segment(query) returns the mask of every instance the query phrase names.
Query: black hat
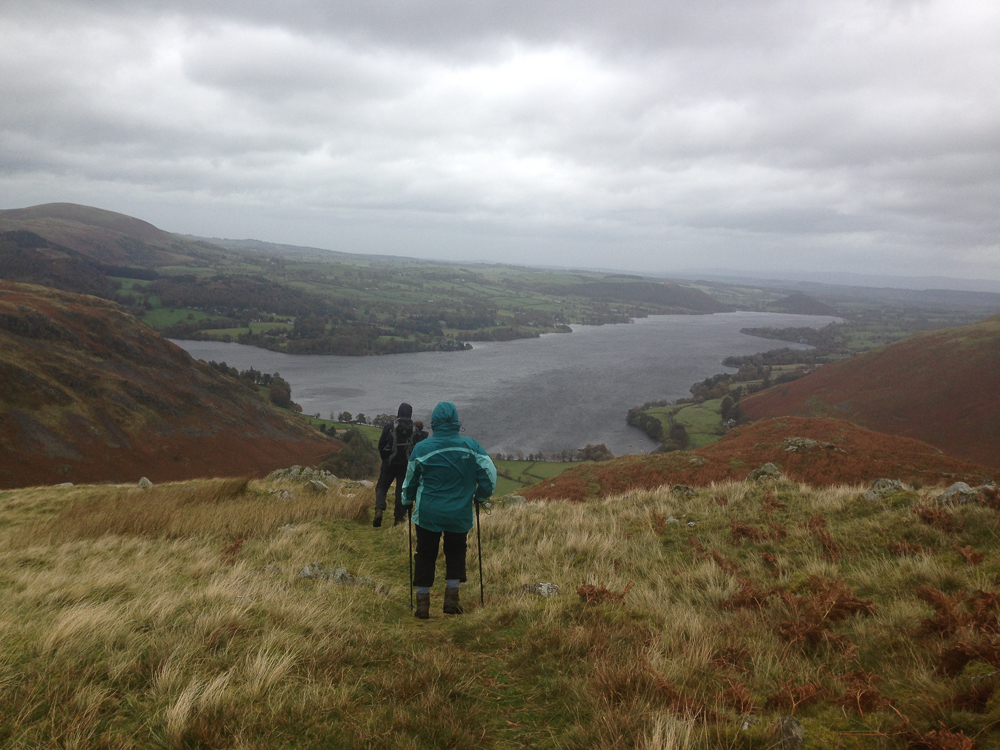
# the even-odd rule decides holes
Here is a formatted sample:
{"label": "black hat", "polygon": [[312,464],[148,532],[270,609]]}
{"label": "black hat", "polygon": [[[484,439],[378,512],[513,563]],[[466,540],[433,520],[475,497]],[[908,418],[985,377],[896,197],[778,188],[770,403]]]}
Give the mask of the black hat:
{"label": "black hat", "polygon": [[408,419],[412,417],[412,408],[410,404],[403,402],[405,403],[401,403],[397,411],[397,416],[399,417]]}

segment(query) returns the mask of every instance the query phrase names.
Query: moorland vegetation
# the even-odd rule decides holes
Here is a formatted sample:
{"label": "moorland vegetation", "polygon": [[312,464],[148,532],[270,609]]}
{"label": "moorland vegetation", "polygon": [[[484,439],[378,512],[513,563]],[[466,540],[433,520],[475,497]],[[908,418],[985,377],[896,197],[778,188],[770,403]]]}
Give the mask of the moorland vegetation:
{"label": "moorland vegetation", "polygon": [[431,621],[417,621],[408,609],[406,526],[374,532],[367,521],[373,490],[339,487],[319,494],[296,482],[228,479],[161,485],[40,488],[0,492],[0,685],[0,743],[9,748],[52,746],[71,748],[511,747],[774,748],[786,716],[803,726],[808,748],[964,749],[995,747],[1000,719],[1000,557],[997,548],[1000,500],[989,490],[959,508],[935,505],[936,489],[902,490],[872,502],[863,498],[864,485],[816,487],[793,482],[725,481],[682,493],[666,487],[615,494],[584,502],[556,501],[497,507],[482,522],[486,606],[480,608],[474,582],[465,587],[466,615],[447,619],[433,598]]}
{"label": "moorland vegetation", "polygon": [[[199,362],[109,301],[33,285],[0,281],[0,488],[51,483],[137,480],[142,476],[160,480],[266,472],[293,463],[312,462],[337,449],[338,445],[287,411],[278,408],[259,392],[258,384]],[[286,382],[267,376],[270,401],[291,404]]]}
{"label": "moorland vegetation", "polygon": [[744,398],[739,404],[746,415],[754,419],[787,415],[808,416],[838,416],[880,432],[918,438],[952,455],[1000,469],[1000,314],[969,325],[922,333],[863,354],[826,365],[809,376]]}

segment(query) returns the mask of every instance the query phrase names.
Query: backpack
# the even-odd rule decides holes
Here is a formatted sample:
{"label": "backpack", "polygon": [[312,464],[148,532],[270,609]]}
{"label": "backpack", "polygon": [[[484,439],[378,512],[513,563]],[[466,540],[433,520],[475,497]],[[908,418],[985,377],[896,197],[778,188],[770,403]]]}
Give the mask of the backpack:
{"label": "backpack", "polygon": [[[391,452],[387,460],[391,464],[407,462],[414,445],[414,426],[412,420],[405,418],[396,418],[391,433],[392,437],[391,448]],[[402,461],[398,460],[402,457]]]}

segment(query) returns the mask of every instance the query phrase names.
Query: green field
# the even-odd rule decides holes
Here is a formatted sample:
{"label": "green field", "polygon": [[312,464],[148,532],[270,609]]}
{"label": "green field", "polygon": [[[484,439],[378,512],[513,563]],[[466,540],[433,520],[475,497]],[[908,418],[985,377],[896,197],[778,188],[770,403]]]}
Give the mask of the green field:
{"label": "green field", "polygon": [[511,494],[519,494],[522,490],[531,485],[557,476],[570,467],[577,466],[580,462],[565,462],[501,460],[495,462],[498,472],[497,488],[494,493],[495,497]]}
{"label": "green field", "polygon": [[256,334],[275,331],[280,332],[292,330],[292,325],[284,322],[252,322],[245,326],[234,328],[204,329],[201,333],[213,337],[217,337],[228,336],[233,338],[241,334]]}
{"label": "green field", "polygon": [[721,436],[719,429],[721,422],[721,399],[711,399],[698,404],[688,404],[670,405],[663,407],[652,407],[644,412],[658,419],[663,426],[664,435],[669,434],[670,424],[670,418],[684,425],[690,440],[689,448],[693,449],[702,447],[718,440]]}
{"label": "green field", "polygon": [[163,328],[167,326],[182,322],[195,322],[216,317],[197,310],[181,309],[173,309],[157,307],[153,309],[148,310],[142,318],[143,322],[154,328]]}

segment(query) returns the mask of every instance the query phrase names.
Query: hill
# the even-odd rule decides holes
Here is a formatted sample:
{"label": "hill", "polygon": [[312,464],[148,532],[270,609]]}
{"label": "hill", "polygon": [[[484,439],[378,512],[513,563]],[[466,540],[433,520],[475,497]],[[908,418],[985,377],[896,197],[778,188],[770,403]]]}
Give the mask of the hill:
{"label": "hill", "polygon": [[839,312],[834,308],[804,293],[796,293],[770,303],[769,308],[782,312],[797,314],[829,316],[836,316]]}
{"label": "hill", "polygon": [[97,262],[114,266],[136,266],[149,268],[168,265],[204,265],[219,249],[206,242],[192,240],[166,232],[145,221],[122,214],[97,208],[67,203],[53,203],[18,209],[0,210],[0,231],[21,231],[32,232],[56,244],[76,251]]}
{"label": "hill", "polygon": [[107,277],[103,266],[85,255],[52,242],[32,232],[24,231],[0,232],[0,278],[7,281],[42,285],[76,293],[98,296],[107,299],[115,294],[114,284]]}
{"label": "hill", "polygon": [[199,362],[109,301],[28,285],[0,282],[0,488],[61,482],[136,481],[142,476],[160,481],[206,476],[257,474],[282,466],[316,459],[336,446],[308,426],[271,406],[253,390]]}
{"label": "hill", "polygon": [[774,463],[792,480],[813,485],[868,483],[878,478],[887,477],[918,485],[950,484],[960,480],[977,484],[991,476],[991,469],[946,456],[932,446],[916,440],[877,433],[839,419],[790,417],[765,421],[736,428],[717,442],[696,450],[644,455],[630,455],[604,462],[585,464],[566,471],[550,481],[537,484],[523,492],[530,499],[559,499],[583,500],[603,495],[677,484],[700,486],[713,482],[744,479],[749,472],[768,462]]}
{"label": "hill", "polygon": [[[584,503],[552,502],[499,507],[481,517],[485,606],[480,606],[476,544],[469,545],[469,582],[462,587],[463,616],[441,614],[443,580],[432,587],[430,620],[417,621],[408,607],[408,527],[371,528],[372,489],[335,487],[315,494],[302,483],[229,479],[161,485],[145,490],[123,486],[52,487],[0,492],[0,743],[9,748],[407,748],[644,748],[648,750],[758,750],[803,746],[812,750],[969,750],[995,748],[1000,740],[1000,604],[997,496],[953,508],[934,506],[934,491],[901,492],[873,504],[862,499],[858,486],[811,488],[794,483],[725,482],[682,496],[666,488]],[[803,730],[805,745],[780,742],[780,728],[789,724]],[[271,489],[289,489],[297,501],[285,502]]]}
{"label": "hill", "polygon": [[861,355],[832,363],[801,379],[743,398],[741,408],[753,420],[787,415],[835,417],[848,419],[873,430],[922,440],[956,457],[1000,469],[1000,315],[970,325],[919,334]]}

